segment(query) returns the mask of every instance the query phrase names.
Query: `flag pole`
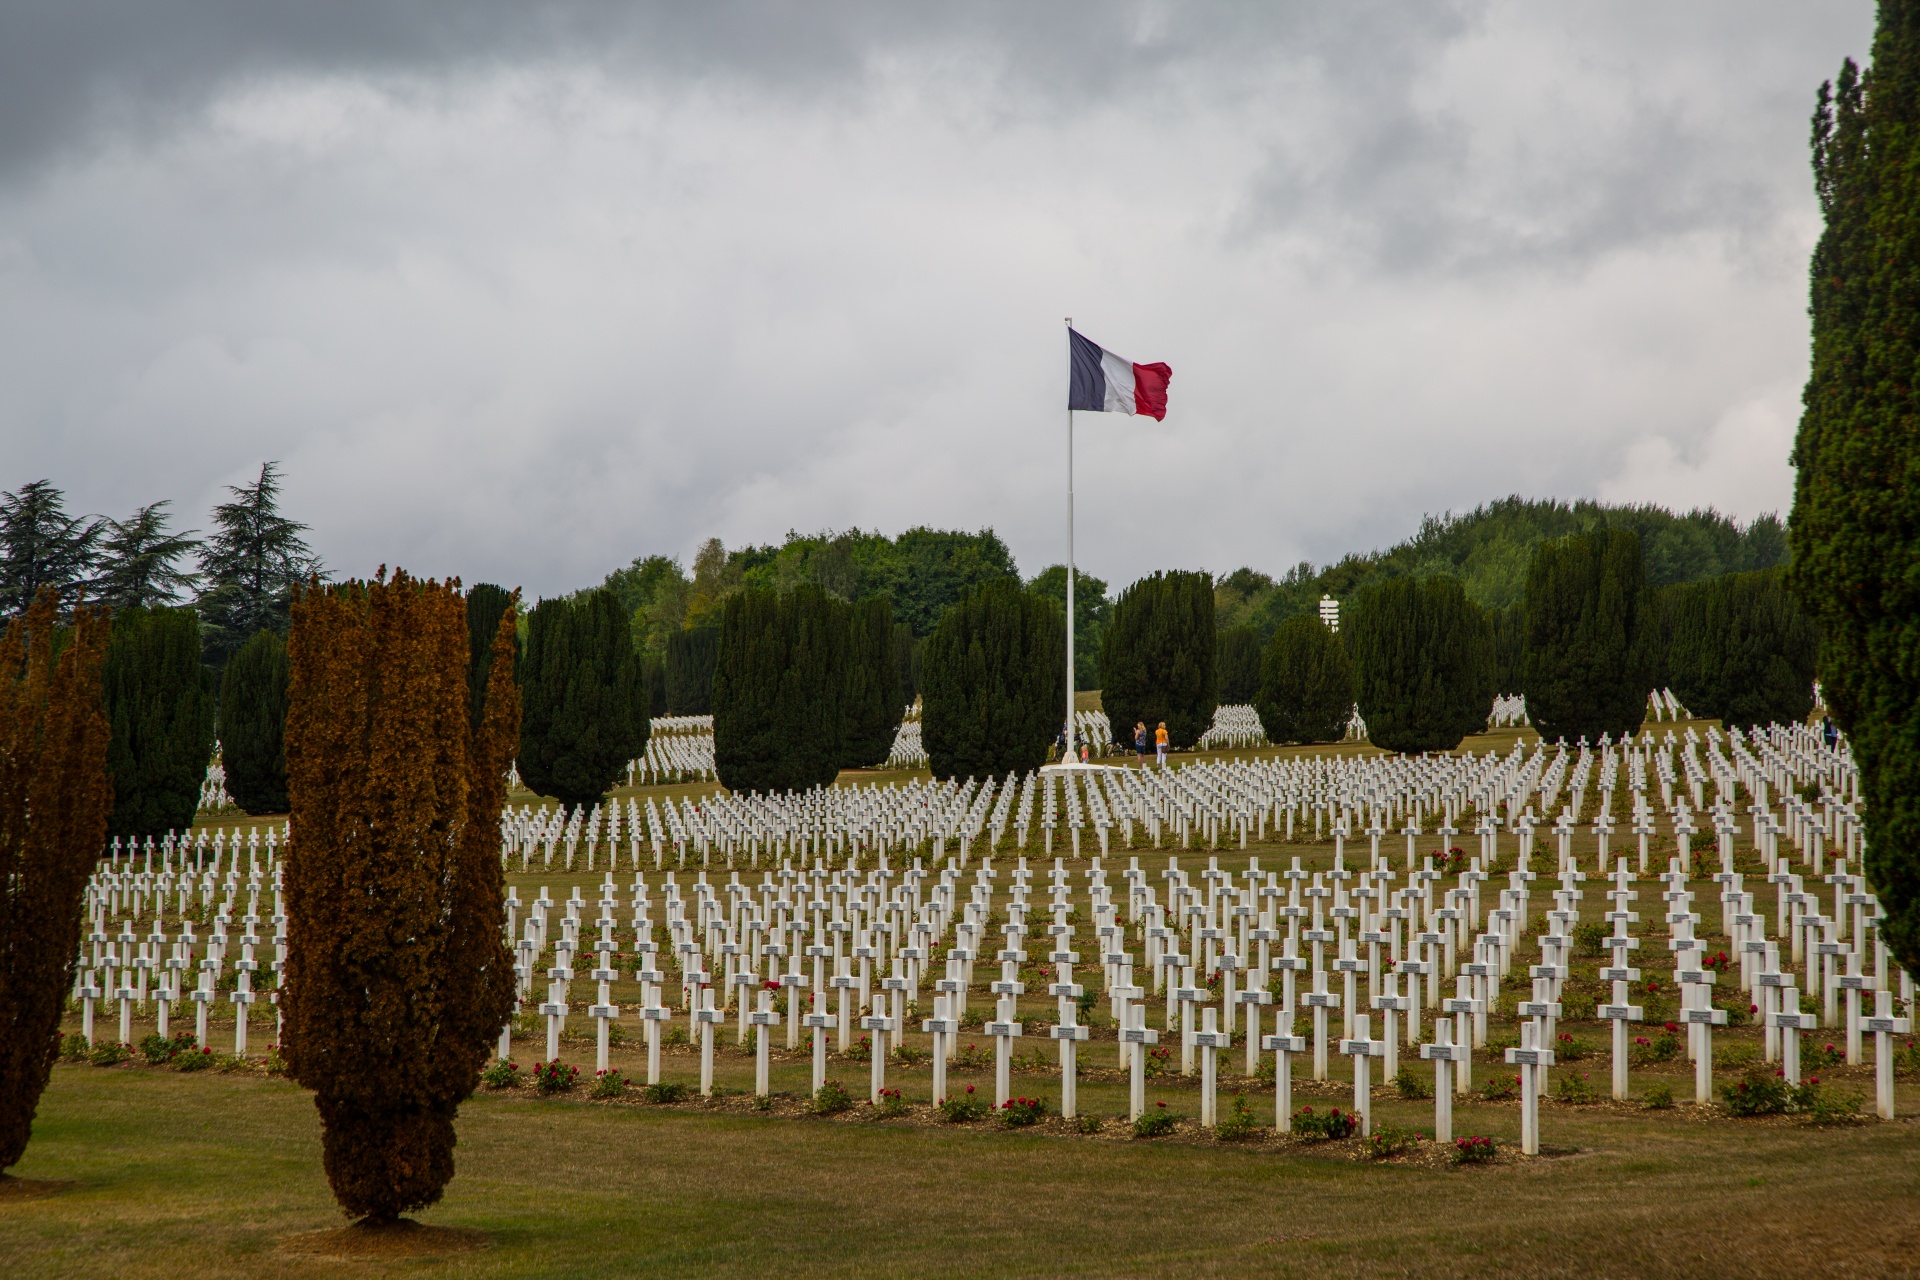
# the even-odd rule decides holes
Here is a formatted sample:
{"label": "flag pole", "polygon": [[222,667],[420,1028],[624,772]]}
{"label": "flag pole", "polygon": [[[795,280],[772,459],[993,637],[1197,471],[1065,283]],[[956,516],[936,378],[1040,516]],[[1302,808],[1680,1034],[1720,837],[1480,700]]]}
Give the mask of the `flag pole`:
{"label": "flag pole", "polygon": [[[1070,394],[1067,415],[1067,478],[1068,550],[1066,580],[1066,709],[1063,763],[1074,757],[1075,747],[1074,716],[1075,702],[1075,587],[1074,530],[1073,433],[1073,413]],[[1065,319],[1069,341],[1069,369],[1072,365],[1071,316]]]}

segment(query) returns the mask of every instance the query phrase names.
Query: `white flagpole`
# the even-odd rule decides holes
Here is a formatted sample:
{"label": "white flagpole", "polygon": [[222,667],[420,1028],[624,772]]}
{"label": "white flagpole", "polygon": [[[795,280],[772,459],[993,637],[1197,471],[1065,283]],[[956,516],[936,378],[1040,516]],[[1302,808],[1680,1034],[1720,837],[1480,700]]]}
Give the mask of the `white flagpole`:
{"label": "white flagpole", "polygon": [[[1066,709],[1063,764],[1075,756],[1074,710],[1075,706],[1075,592],[1073,452],[1073,411],[1070,406],[1067,411],[1068,547],[1066,578]],[[1069,340],[1069,363],[1071,387],[1072,354],[1071,317],[1066,317]]]}

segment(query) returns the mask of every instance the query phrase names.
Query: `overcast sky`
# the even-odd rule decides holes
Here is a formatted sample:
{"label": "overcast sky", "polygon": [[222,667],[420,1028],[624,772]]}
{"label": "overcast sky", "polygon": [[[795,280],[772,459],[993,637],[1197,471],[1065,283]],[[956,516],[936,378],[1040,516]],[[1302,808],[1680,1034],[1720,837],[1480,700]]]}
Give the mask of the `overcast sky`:
{"label": "overcast sky", "polygon": [[336,572],[365,575],[382,563],[553,592],[592,582],[635,556],[830,528],[995,527],[1028,575],[1065,557],[1065,318],[1110,351],[1174,368],[1168,418],[1078,417],[1079,563],[1118,585],[1159,567],[1282,569],[1399,541],[1426,514],[1514,494],[1714,506],[1744,518],[1790,505],[1790,444],[1807,360],[1805,261],[1819,228],[1807,165],[1808,119],[1818,83],[1870,49],[1867,0],[1594,3],[1034,4],[275,4],[6,2],[0,20],[0,489],[48,477],[81,509],[115,515],[169,497],[190,523],[268,457],[285,464],[285,506]]}

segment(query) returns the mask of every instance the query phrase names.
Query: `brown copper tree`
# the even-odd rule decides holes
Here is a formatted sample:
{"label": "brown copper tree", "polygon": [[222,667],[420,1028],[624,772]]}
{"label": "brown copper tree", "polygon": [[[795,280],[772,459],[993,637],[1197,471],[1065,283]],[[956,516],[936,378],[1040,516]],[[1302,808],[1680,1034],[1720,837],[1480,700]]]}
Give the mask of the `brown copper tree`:
{"label": "brown copper tree", "polygon": [[379,1223],[437,1201],[452,1175],[458,1105],[473,1093],[497,1032],[512,1012],[514,977],[505,943],[499,827],[507,770],[518,741],[519,699],[513,676],[515,610],[509,607],[499,623],[481,724],[472,728],[468,692],[469,643],[462,596],[454,583],[419,581],[397,572],[392,579],[307,590],[293,605],[285,747],[292,830],[284,877],[289,949],[282,1004],[286,1017],[281,1047],[291,1077],[314,1091],[324,1130],[324,1165],[335,1196],[347,1213]]}
{"label": "brown copper tree", "polygon": [[59,1024],[79,945],[84,887],[105,842],[113,790],[105,764],[111,729],[101,709],[101,668],[109,631],[105,611],[77,610],[58,660],[53,656],[57,601],[52,589],[43,589],[25,615],[10,622],[0,643],[0,1171],[18,1162],[29,1140],[33,1118],[58,1052]]}

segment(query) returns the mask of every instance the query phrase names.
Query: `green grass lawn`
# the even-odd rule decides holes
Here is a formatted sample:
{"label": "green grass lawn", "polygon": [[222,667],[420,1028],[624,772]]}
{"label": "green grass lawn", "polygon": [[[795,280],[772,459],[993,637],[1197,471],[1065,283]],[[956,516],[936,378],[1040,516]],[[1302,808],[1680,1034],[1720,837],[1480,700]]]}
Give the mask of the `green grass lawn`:
{"label": "green grass lawn", "polygon": [[[324,1276],[941,1275],[1881,1275],[1913,1273],[1920,1218],[1920,1127],[1904,1121],[1824,1130],[1789,1121],[1697,1120],[1687,1115],[1551,1107],[1542,1128],[1556,1157],[1468,1170],[1367,1164],[1341,1154],[1002,1132],[986,1126],[934,1127],[482,1096],[462,1110],[457,1179],[423,1221],[490,1232],[489,1250],[437,1260],[335,1261],[280,1253],[286,1236],[340,1224],[320,1167],[317,1119],[307,1094],[291,1083],[259,1076],[60,1066],[42,1103],[34,1140],[16,1174],[74,1184],[47,1198],[0,1197],[0,1256],[13,1276]],[[1465,1103],[1459,1131],[1512,1135],[1513,1108]],[[1423,1104],[1376,1103],[1376,1118],[1411,1124],[1431,1115]]]}

